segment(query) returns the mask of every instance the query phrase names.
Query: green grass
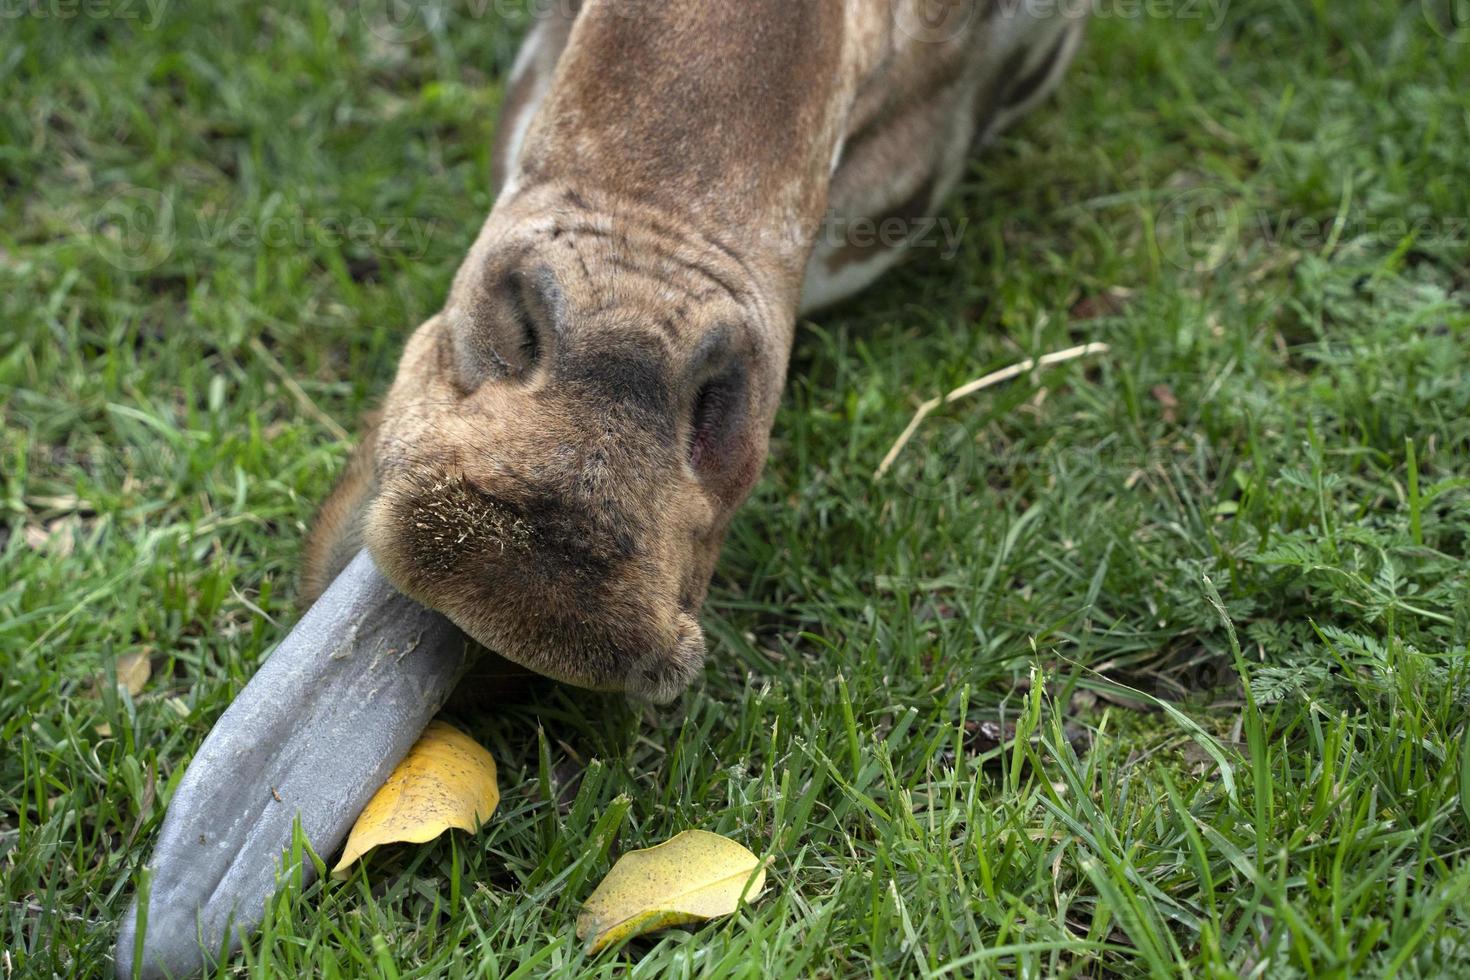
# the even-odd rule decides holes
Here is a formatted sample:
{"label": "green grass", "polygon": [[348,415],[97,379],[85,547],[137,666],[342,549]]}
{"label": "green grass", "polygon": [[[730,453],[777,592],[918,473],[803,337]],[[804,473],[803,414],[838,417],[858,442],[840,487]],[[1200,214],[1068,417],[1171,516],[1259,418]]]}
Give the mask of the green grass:
{"label": "green grass", "polygon": [[[1470,370],[1470,39],[1441,37],[1414,3],[1237,0],[1222,19],[1101,18],[1062,94],[979,160],[945,217],[969,224],[958,256],[921,253],[870,293],[803,326],[766,476],[734,525],[705,618],[712,653],[702,683],[667,711],[547,685],[521,704],[455,714],[499,759],[504,802],[486,832],[378,854],[349,882],[286,892],[232,971],[284,975],[935,975],[1431,976],[1470,972],[1470,735]],[[295,0],[104,17],[10,16],[0,46],[0,464],[0,972],[89,976],[110,968],[110,942],[176,781],[213,722],[291,623],[302,534],[350,449],[339,436],[385,387],[406,331],[434,311],[489,205],[487,154],[503,77],[522,26],[498,4],[449,4],[443,29],[403,45],[375,36],[354,6]],[[773,859],[770,891],[740,915],[585,958],[572,932],[577,908],[617,854],[694,826],[730,835]],[[933,415],[884,481],[871,474],[920,401],[1006,363],[1088,340],[1113,350],[973,397]],[[152,655],[153,677],[140,696],[88,696],[91,678],[140,649]]]}

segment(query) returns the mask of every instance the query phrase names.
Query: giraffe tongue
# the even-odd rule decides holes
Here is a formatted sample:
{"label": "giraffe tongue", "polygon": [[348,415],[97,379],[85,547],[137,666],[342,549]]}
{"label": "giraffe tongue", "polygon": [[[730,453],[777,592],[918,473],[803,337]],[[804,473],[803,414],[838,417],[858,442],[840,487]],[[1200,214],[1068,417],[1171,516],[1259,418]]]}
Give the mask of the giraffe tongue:
{"label": "giraffe tongue", "polygon": [[387,582],[365,550],[352,561],[274,651],[217,722],[191,762],[172,797],[148,868],[152,872],[144,910],[137,895],[121,926],[114,955],[118,978],[180,976],[198,973],[233,948],[260,922],[265,901],[298,869],[306,882],[315,876],[311,860],[290,866],[294,822],[299,821],[305,838],[323,859],[338,849],[367,800],[380,787],[449,695],[470,658],[465,637],[444,617],[401,595]]}

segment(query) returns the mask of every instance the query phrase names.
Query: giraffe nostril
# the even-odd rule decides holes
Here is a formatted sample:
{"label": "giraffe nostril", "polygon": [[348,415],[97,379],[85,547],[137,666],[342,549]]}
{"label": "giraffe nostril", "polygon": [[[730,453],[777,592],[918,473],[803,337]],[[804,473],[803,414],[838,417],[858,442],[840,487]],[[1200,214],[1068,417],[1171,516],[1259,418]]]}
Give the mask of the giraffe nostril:
{"label": "giraffe nostril", "polygon": [[747,398],[746,386],[747,378],[743,366],[738,363],[719,375],[705,382],[696,395],[692,411],[688,452],[690,464],[697,470],[703,470],[716,463],[726,448],[731,434],[738,429],[745,413]]}
{"label": "giraffe nostril", "polygon": [[466,290],[448,310],[449,335],[457,387],[467,394],[489,381],[525,379],[542,364],[556,334],[562,306],[559,287],[549,268],[539,267],[529,272],[514,268],[485,278]]}

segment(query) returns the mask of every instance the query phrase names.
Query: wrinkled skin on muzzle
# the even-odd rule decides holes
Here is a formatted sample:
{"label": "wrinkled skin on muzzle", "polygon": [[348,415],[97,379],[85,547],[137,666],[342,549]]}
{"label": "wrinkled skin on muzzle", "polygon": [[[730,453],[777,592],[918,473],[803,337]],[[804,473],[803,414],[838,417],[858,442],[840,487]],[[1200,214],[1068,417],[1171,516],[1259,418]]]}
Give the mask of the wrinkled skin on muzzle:
{"label": "wrinkled skin on muzzle", "polygon": [[[443,612],[482,645],[540,674],[580,686],[665,702],[682,690],[702,667],[705,648],[698,617],[731,510],[706,480],[690,447],[716,442],[723,463],[739,456],[753,476],[765,444],[739,446],[749,373],[731,352],[738,334],[724,327],[703,350],[682,351],[634,323],[580,315],[560,296],[544,306],[564,308],[539,326],[536,359],[486,377],[464,362],[473,356],[455,342],[471,327],[454,323],[454,312],[426,323],[409,343],[377,436],[374,495],[364,514],[364,540],[391,581],[406,593]],[[713,384],[723,386],[726,406],[700,439],[697,398]]]}

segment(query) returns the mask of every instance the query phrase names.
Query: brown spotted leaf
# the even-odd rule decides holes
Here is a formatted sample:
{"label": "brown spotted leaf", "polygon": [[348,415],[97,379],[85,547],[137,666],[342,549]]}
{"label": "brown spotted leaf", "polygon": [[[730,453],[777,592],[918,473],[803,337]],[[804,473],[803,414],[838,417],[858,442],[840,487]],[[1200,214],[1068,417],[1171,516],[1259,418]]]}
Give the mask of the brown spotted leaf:
{"label": "brown spotted leaf", "polygon": [[489,752],[463,732],[437,719],[431,723],[377,793],[370,799],[351,830],[341,859],[333,870],[334,877],[345,877],[351,865],[369,850],[381,844],[402,842],[417,843],[428,842],[451,828],[474,831],[489,818],[500,802],[495,762]]}
{"label": "brown spotted leaf", "polygon": [[589,953],[632,937],[675,925],[687,924],[733,913],[742,900],[753,900],[764,888],[765,870],[754,854],[733,840],[706,831],[688,830],[657,846],[624,854],[587,900],[577,921],[577,937],[587,940]]}

